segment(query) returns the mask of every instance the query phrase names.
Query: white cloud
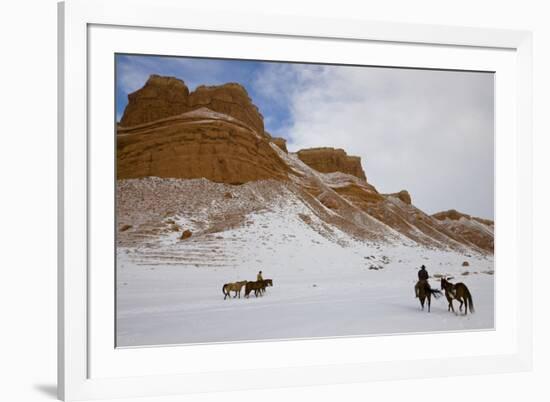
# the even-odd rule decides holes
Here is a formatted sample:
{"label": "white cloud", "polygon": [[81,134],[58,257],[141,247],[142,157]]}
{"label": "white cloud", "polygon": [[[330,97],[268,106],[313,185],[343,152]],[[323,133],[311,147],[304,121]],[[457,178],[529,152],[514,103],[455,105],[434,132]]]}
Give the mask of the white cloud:
{"label": "white cloud", "polygon": [[330,146],[344,148],[348,153],[361,156],[368,180],[382,192],[393,192],[404,188],[410,191],[415,204],[430,213],[445,209],[455,208],[464,212],[486,217],[493,217],[493,77],[486,73],[307,65],[277,64],[264,69],[257,79],[257,89],[279,102],[288,102],[293,121],[284,134],[289,140],[289,149],[294,150],[307,147]]}

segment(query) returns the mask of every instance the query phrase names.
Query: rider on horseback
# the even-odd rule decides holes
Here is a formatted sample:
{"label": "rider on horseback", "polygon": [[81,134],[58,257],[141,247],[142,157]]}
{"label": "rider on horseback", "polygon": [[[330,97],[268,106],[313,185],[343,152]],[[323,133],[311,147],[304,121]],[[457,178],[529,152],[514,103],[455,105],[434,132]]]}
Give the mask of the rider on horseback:
{"label": "rider on horseback", "polygon": [[422,265],[420,270],[418,272],[418,281],[415,286],[415,297],[418,298],[419,296],[419,288],[420,284],[427,281],[429,277],[429,275],[424,265]]}

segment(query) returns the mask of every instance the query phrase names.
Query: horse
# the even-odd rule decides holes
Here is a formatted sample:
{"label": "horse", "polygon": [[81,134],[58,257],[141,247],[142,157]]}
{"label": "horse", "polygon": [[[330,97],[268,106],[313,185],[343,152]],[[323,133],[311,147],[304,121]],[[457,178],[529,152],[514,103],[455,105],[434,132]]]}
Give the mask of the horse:
{"label": "horse", "polygon": [[273,282],[272,279],[264,279],[265,287],[263,290],[264,291],[266,291],[266,288],[271,286],[271,287],[273,286]]}
{"label": "horse", "polygon": [[423,311],[424,309],[425,302],[427,298],[428,312],[432,311],[431,310],[431,298],[432,294],[436,299],[442,294],[439,290],[431,288],[427,280],[420,280],[418,283],[418,296]]}
{"label": "horse", "polygon": [[251,291],[253,290],[256,297],[258,297],[258,293],[261,296],[266,287],[266,281],[264,280],[260,280],[262,281],[248,282],[246,283],[245,288],[245,297],[248,298]]}
{"label": "horse", "polygon": [[273,286],[273,282],[272,279],[263,279],[258,281],[259,282],[263,282],[263,288],[262,286],[259,290],[261,296],[262,295],[267,291],[267,287],[271,286],[271,287]]}
{"label": "horse", "polygon": [[236,298],[238,293],[239,299],[242,287],[246,285],[248,281],[238,281],[240,282],[230,283],[223,284],[222,291],[224,295],[224,300],[229,296],[230,298],[230,292],[234,290],[235,294],[233,298]]}
{"label": "horse", "polygon": [[445,291],[445,295],[449,304],[448,305],[448,311],[455,312],[453,304],[454,298],[460,302],[459,311],[462,311],[463,304],[465,308],[465,315],[467,315],[468,307],[471,313],[475,313],[472,297],[470,291],[464,283],[459,283],[453,284],[445,279],[446,278],[441,278],[441,289]]}

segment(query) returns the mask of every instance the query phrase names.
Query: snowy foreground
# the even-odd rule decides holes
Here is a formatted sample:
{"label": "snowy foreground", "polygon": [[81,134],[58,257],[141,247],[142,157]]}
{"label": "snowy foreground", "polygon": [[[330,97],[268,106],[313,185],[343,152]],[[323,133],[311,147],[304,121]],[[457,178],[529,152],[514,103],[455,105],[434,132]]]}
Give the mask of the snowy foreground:
{"label": "snowy foreground", "polygon": [[[472,253],[421,248],[407,241],[379,244],[356,240],[336,229],[327,234],[314,230],[297,216],[308,212],[299,204],[283,200],[279,206],[247,215],[249,224],[210,235],[197,235],[183,241],[178,239],[179,233],[166,233],[157,247],[118,247],[117,260],[117,346],[129,346],[301,338],[490,329],[494,327],[494,282],[492,257]],[[422,311],[413,291],[417,270],[424,263],[432,276],[440,274],[454,276],[451,282],[464,282],[471,289],[476,313],[465,316],[447,312],[447,300],[443,297],[432,301],[432,312]],[[244,288],[240,298],[223,300],[222,287],[223,283],[254,279],[260,269],[265,278],[272,278],[274,284],[263,297],[244,299]],[[429,280],[433,288],[439,288],[439,281],[433,277]],[[193,224],[182,217],[174,217],[180,223]],[[462,261],[468,261],[469,266],[463,268]]]}

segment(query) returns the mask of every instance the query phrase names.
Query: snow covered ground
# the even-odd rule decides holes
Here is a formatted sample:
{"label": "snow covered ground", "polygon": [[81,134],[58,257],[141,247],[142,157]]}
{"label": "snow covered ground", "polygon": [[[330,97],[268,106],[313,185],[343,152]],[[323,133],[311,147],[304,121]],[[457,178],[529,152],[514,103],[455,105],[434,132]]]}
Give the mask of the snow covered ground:
{"label": "snow covered ground", "polygon": [[[163,233],[157,245],[119,246],[117,254],[117,346],[129,346],[322,337],[488,329],[494,326],[494,282],[492,257],[472,253],[421,248],[405,238],[393,243],[375,243],[356,239],[334,227],[326,227],[312,211],[288,194],[282,194],[266,208],[246,214],[245,224],[216,233],[195,234],[187,240],[179,240],[180,232]],[[447,312],[446,298],[433,300],[431,313],[421,310],[413,290],[418,269],[424,263],[431,275],[453,275],[452,282],[464,282],[471,289],[476,312],[465,316]],[[242,298],[224,300],[222,284],[242,280],[254,280],[259,269],[263,271],[264,278],[273,278],[273,284],[262,297]],[[185,216],[174,216],[173,220],[188,228],[193,223]],[[432,287],[439,287],[439,280],[431,278]],[[470,262],[468,267],[462,267],[463,260]]]}

